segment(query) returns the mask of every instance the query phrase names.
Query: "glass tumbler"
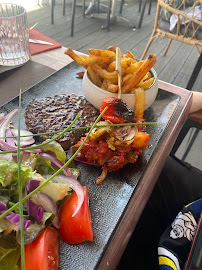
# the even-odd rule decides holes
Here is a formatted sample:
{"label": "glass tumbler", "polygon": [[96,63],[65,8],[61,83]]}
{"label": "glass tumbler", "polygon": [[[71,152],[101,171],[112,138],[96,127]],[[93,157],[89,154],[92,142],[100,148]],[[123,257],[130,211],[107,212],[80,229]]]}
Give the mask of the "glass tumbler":
{"label": "glass tumbler", "polygon": [[1,3],[0,6],[0,65],[7,66],[12,66],[21,65],[28,61],[30,58],[29,35],[28,23],[27,18],[26,10],[21,6],[14,4]]}

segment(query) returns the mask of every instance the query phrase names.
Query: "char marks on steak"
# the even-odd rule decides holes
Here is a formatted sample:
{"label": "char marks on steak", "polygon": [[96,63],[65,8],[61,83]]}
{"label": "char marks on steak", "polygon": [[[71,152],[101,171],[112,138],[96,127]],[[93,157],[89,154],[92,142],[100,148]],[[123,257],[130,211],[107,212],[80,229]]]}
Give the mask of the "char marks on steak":
{"label": "char marks on steak", "polygon": [[[98,112],[85,98],[81,96],[77,96],[73,94],[69,95],[63,95],[57,95],[53,97],[47,97],[38,99],[34,99],[30,102],[26,108],[25,113],[25,122],[29,130],[34,134],[54,131],[63,130],[69,126],[75,118],[78,113],[80,113],[80,117],[76,122],[73,127],[89,126],[93,124],[98,116]],[[57,140],[65,150],[68,150],[70,147],[78,142],[81,136],[85,136],[85,133],[89,130],[79,130],[77,131],[73,131],[67,132],[61,137]],[[39,136],[40,141],[53,138],[57,134],[51,134],[47,135],[43,135]]]}

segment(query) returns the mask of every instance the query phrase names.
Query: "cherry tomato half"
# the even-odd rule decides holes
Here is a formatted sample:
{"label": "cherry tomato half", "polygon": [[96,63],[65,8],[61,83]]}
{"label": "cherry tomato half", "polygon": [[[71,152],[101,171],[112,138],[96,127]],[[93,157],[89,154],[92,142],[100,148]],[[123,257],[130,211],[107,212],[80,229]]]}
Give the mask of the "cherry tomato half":
{"label": "cherry tomato half", "polygon": [[103,119],[108,120],[115,124],[118,124],[128,122],[133,122],[134,118],[134,113],[131,109],[127,107],[127,105],[122,99],[118,99],[114,97],[108,97],[104,99],[103,100],[100,107],[100,113],[101,113],[107,105],[108,108],[102,117]]}
{"label": "cherry tomato half", "polygon": [[78,213],[73,217],[72,216],[77,206],[78,199],[76,193],[74,192],[68,197],[61,207],[60,212],[60,222],[59,233],[62,239],[66,242],[70,244],[78,244],[86,240],[93,241],[93,234],[91,216],[89,207],[88,202],[88,192],[87,187],[83,187],[84,191],[84,201]]}
{"label": "cherry tomato half", "polygon": [[31,270],[35,269],[40,270],[57,270],[58,268],[58,260],[59,262],[58,255],[58,250],[59,246],[58,237],[58,233],[56,229],[52,227],[49,227],[44,229],[40,235],[32,242],[26,245],[25,246],[25,269],[27,270]]}

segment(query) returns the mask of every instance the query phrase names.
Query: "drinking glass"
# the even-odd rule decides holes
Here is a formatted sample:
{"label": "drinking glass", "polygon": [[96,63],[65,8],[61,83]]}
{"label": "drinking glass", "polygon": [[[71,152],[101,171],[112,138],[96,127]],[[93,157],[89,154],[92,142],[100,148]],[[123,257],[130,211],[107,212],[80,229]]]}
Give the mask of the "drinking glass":
{"label": "drinking glass", "polygon": [[0,65],[7,66],[12,66],[24,64],[26,62],[30,59],[29,35],[29,31],[28,26],[26,10],[21,6],[14,4],[1,3],[0,6]]}

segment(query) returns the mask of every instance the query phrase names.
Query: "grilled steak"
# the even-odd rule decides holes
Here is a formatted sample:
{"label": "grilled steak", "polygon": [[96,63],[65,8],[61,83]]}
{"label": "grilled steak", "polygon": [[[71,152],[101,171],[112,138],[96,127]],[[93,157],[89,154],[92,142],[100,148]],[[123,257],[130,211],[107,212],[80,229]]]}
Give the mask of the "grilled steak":
{"label": "grilled steak", "polygon": [[[26,108],[25,113],[25,122],[29,130],[34,134],[39,133],[50,132],[59,130],[63,130],[70,125],[78,113],[80,113],[80,117],[74,125],[74,127],[88,126],[93,124],[99,114],[95,108],[83,97],[72,94],[73,95],[57,95],[53,97],[47,97],[38,99],[34,99],[30,102]],[[85,133],[89,130],[80,130],[78,131],[71,131],[66,133],[61,137],[57,140],[65,150],[69,149],[73,145],[79,140],[81,136],[85,136]],[[43,141],[47,139],[51,139],[53,137],[57,134],[51,134],[49,135],[45,135],[39,136],[40,141]]]}

